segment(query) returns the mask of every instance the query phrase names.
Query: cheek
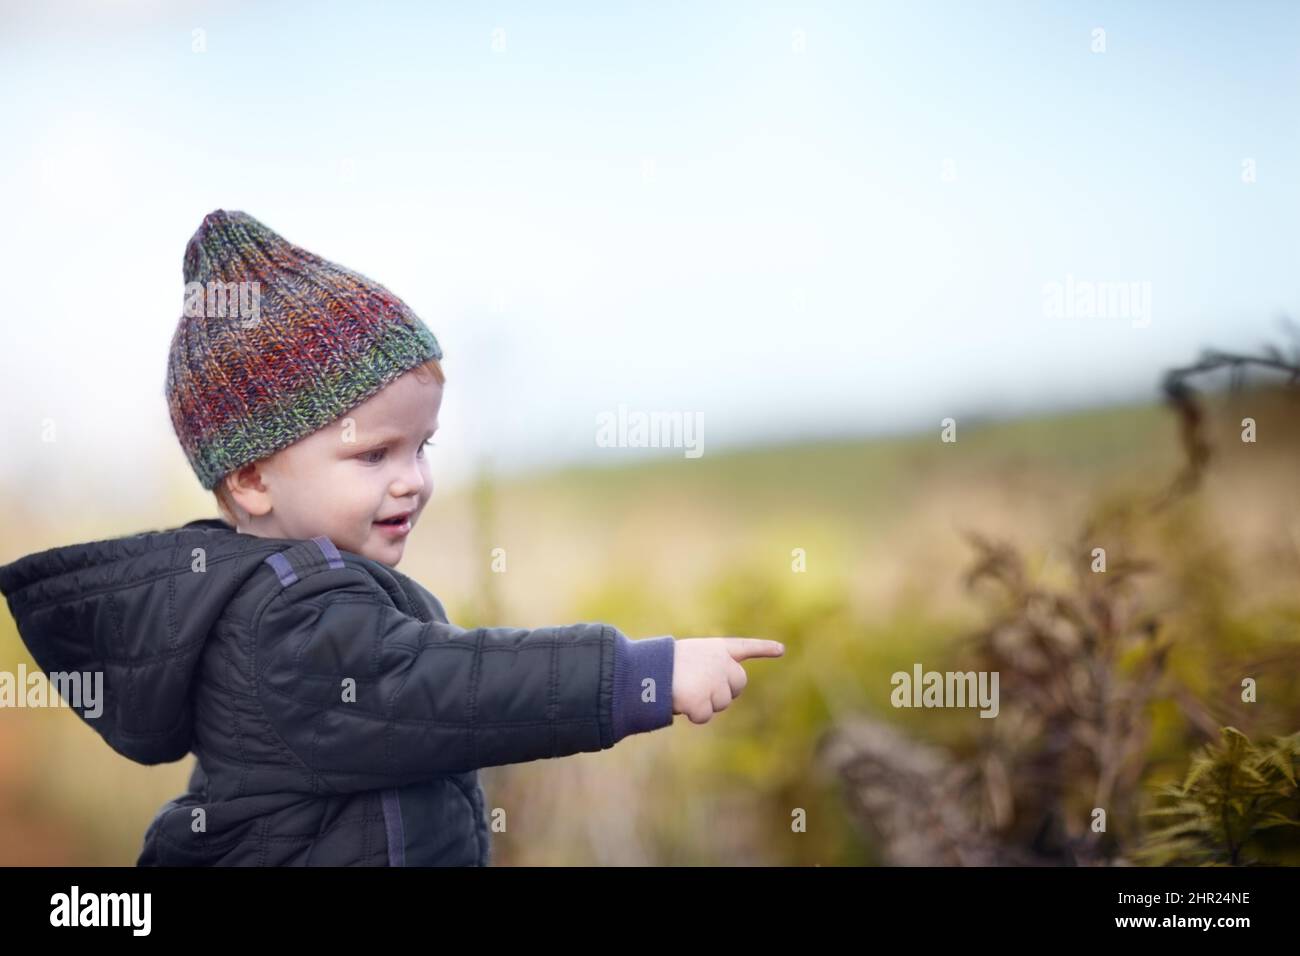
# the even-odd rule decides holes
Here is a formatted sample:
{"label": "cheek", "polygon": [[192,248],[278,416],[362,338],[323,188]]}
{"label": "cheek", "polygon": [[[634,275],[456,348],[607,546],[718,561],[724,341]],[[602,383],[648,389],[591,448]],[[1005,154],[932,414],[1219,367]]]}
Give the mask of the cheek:
{"label": "cheek", "polygon": [[355,476],[352,485],[353,491],[349,493],[351,505],[361,519],[367,521],[373,520],[373,515],[384,507],[389,498],[388,491],[393,479],[391,474],[380,468],[367,471],[363,476]]}
{"label": "cheek", "polygon": [[368,524],[373,510],[378,482],[373,473],[346,459],[320,470],[314,481],[311,494],[307,499],[309,509],[315,510],[327,507],[336,519],[356,523]]}

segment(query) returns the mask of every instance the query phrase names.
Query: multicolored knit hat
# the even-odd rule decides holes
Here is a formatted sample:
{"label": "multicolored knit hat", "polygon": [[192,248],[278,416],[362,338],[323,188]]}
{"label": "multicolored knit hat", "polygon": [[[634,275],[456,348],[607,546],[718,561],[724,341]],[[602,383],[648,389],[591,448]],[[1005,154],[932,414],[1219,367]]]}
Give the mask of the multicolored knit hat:
{"label": "multicolored knit hat", "polygon": [[434,335],[402,301],[379,284],[290,243],[246,213],[217,210],[207,215],[186,248],[183,269],[186,286],[185,309],[171,342],[165,391],[175,432],[204,489],[212,490],[226,474],[291,444],[339,418],[405,372],[443,353]]}

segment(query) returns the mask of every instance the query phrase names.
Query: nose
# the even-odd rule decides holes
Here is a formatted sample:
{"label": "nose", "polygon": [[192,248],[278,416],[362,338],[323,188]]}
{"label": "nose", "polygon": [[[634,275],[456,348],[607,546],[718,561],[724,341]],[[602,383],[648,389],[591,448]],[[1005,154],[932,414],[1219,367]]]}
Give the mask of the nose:
{"label": "nose", "polygon": [[[412,496],[420,497],[426,488],[426,480],[420,463],[414,462],[407,465],[403,470],[400,475],[395,478],[390,488],[390,492],[394,498],[402,499]],[[432,489],[432,480],[431,477],[428,481],[428,487]]]}

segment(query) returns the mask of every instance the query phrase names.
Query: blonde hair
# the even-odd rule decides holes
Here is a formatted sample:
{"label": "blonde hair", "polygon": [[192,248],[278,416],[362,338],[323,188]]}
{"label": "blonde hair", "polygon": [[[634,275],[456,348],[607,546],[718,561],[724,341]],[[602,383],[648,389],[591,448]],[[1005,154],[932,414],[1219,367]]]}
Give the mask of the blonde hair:
{"label": "blonde hair", "polygon": [[[214,495],[221,518],[233,527],[238,525],[238,521],[235,515],[236,506],[226,486],[226,476],[223,476],[213,490]],[[444,385],[446,381],[445,374],[438,359],[430,359],[423,363],[410,369],[421,382],[427,382],[430,377],[440,385]]]}
{"label": "blonde hair", "polygon": [[425,377],[425,373],[429,374],[440,385],[445,384],[446,380],[445,374],[438,359],[430,359],[420,365],[416,366],[410,370],[415,374],[417,379],[421,381],[429,381]]}

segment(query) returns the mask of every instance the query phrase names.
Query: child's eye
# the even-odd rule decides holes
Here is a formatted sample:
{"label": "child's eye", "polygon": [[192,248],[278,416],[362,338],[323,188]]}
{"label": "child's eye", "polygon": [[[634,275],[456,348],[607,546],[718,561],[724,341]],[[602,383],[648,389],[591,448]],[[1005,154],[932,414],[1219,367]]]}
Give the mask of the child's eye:
{"label": "child's eye", "polygon": [[[368,463],[378,463],[387,449],[381,448],[378,449],[374,449],[359,456],[362,460]],[[369,456],[378,454],[381,458],[372,458]]]}
{"label": "child's eye", "polygon": [[420,451],[422,455],[425,447],[432,447],[436,445],[431,439],[427,439],[422,443]]}

